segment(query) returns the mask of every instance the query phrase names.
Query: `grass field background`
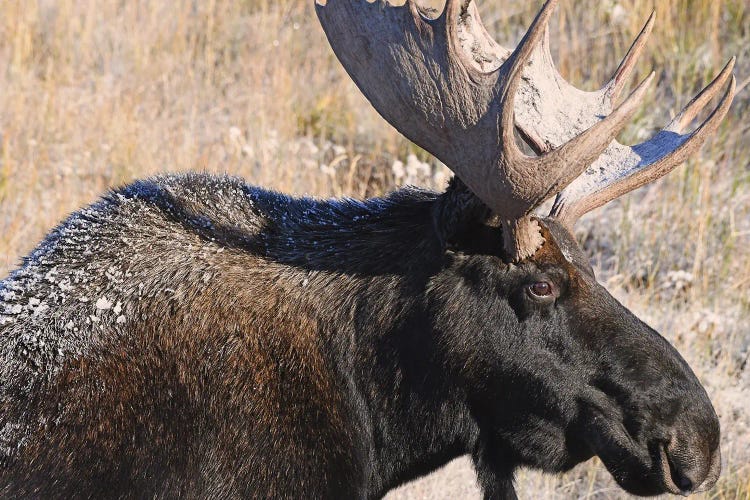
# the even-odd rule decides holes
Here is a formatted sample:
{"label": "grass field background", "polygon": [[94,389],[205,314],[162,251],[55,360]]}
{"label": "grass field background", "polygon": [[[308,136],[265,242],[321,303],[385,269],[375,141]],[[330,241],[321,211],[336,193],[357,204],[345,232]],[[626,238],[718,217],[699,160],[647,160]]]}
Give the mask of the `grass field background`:
{"label": "grass field background", "polygon": [[[5,276],[63,216],[96,199],[105,189],[160,172],[194,170],[236,173],[251,182],[298,194],[374,196],[408,183],[443,189],[450,173],[443,166],[400,136],[370,108],[335,59],[315,18],[312,0],[178,1],[50,0],[5,0],[0,3],[0,272]],[[722,420],[724,471],[719,484],[706,498],[750,498],[750,223],[750,89],[744,88],[750,76],[750,4],[745,0],[562,0],[552,24],[553,54],[563,75],[581,88],[592,89],[607,81],[653,8],[658,22],[633,81],[656,69],[659,83],[621,139],[632,144],[644,139],[665,123],[735,54],[740,91],[725,124],[697,155],[666,178],[588,215],[577,228],[600,278],[615,295],[677,346],[706,386]],[[599,463],[592,461],[563,476],[547,476],[524,470],[518,475],[521,498],[609,498],[623,495]],[[502,45],[515,45],[542,2],[483,0],[478,3],[486,25]],[[400,496],[447,498],[478,494],[466,461],[396,493]]]}

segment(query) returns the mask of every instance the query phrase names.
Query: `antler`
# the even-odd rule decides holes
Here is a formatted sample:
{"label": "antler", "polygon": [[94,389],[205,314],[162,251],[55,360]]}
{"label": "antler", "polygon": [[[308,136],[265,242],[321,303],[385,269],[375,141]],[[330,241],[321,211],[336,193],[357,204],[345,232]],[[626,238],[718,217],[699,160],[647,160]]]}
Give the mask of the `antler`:
{"label": "antler", "polygon": [[[543,241],[538,228],[529,215],[534,208],[570,185],[574,186],[556,207],[566,220],[590,205],[587,188],[572,185],[578,176],[604,153],[610,167],[623,155],[614,138],[634,113],[653,77],[653,73],[613,112],[612,101],[620,93],[653,24],[653,15],[610,83],[599,92],[583,92],[569,85],[555,69],[549,50],[547,24],[557,0],[548,0],[515,50],[511,51],[496,44],[485,31],[473,0],[448,0],[443,12],[436,20],[424,18],[411,0],[402,6],[393,6],[381,0],[328,0],[326,5],[317,4],[317,13],[330,43],[344,67],[378,112],[405,136],[428,151],[450,167],[478,197],[502,219],[505,250],[516,261],[534,254]],[[515,141],[514,128],[541,154],[535,158],[525,155]],[[686,142],[697,140],[692,136],[678,145],[675,153],[655,157],[669,163],[684,155]],[[632,181],[630,175],[616,186],[599,190],[609,195]]]}
{"label": "antler", "polygon": [[[701,147],[707,138],[715,132],[731,106],[736,88],[736,82],[732,72],[735,62],[733,57],[719,75],[672,120],[669,125],[646,142],[630,147],[614,141],[600,157],[579,177],[558,194],[550,214],[570,227],[584,214],[624,194],[664,176]],[[698,113],[723,89],[729,79],[730,83],[719,104],[705,121],[691,133],[682,133]]]}

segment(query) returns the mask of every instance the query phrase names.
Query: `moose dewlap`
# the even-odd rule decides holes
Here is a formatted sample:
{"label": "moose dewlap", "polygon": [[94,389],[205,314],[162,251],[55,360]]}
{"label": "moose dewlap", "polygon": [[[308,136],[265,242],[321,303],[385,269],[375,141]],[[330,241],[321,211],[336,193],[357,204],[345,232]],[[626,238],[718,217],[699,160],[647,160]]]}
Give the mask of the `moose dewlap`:
{"label": "moose dewlap", "polygon": [[[514,498],[513,472],[521,465],[558,473],[597,455],[622,487],[635,494],[688,493],[709,489],[720,475],[719,422],[707,394],[682,357],[666,340],[623,307],[599,283],[570,230],[581,215],[672,170],[715,132],[734,98],[733,61],[663,130],[642,145],[624,146],[614,139],[636,110],[652,76],[616,106],[654,23],[653,14],[610,82],[598,92],[582,92],[563,80],[552,64],[546,27],[556,2],[548,0],[516,49],[506,49],[489,38],[472,0],[448,0],[442,15],[428,19],[411,0],[400,6],[362,0],[330,0],[316,9],[335,54],[370,102],[400,132],[447,164],[457,175],[442,194],[407,187],[380,199],[324,201],[287,196],[250,186],[238,178],[191,174],[155,177],[112,191],[96,203],[77,212],[52,231],[0,287],[0,497],[374,498],[461,455],[471,454],[485,498]],[[706,121],[687,131],[694,119],[716,96],[721,99]],[[554,207],[546,218],[532,212],[554,195]],[[538,155],[527,156],[515,141],[515,131]]]}

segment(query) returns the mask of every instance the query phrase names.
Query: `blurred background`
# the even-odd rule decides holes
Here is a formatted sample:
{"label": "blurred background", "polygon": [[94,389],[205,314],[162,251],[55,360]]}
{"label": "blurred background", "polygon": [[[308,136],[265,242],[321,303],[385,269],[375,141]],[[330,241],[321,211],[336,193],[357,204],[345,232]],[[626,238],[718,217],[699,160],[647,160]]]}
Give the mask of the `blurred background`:
{"label": "blurred background", "polygon": [[[451,173],[429,155],[400,136],[372,110],[335,59],[317,22],[312,0],[129,0],[3,0],[0,4],[0,272],[6,276],[51,228],[73,210],[92,202],[108,188],[160,172],[192,170],[232,173],[257,184],[293,193],[320,196],[377,196],[407,183],[443,190]],[[653,8],[658,20],[633,82],[655,69],[659,83],[620,140],[633,144],[646,139],[670,119],[736,54],[739,94],[723,126],[696,156],[665,178],[584,217],[577,230],[601,281],[629,308],[675,343],[705,385],[722,420],[723,474],[719,485],[704,498],[750,498],[750,131],[750,109],[750,3],[746,0],[562,0],[552,24],[553,53],[561,73],[579,87],[593,91],[609,79]],[[522,498],[619,498],[625,496],[596,459],[558,477],[521,470],[517,487]],[[461,459],[429,477],[390,494],[391,498],[479,498],[469,461]],[[486,26],[502,45],[515,45],[541,5],[541,1],[483,0],[478,3]],[[422,5],[442,9],[440,0],[425,0]]]}

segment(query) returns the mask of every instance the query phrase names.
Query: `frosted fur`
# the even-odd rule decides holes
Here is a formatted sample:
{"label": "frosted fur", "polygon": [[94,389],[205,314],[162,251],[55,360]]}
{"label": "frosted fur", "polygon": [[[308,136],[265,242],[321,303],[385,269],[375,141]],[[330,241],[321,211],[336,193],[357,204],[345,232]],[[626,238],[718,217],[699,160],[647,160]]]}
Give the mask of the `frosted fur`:
{"label": "frosted fur", "polygon": [[[393,255],[392,266],[398,266],[397,256],[420,248],[381,247],[378,242],[393,235],[374,230],[369,238],[355,238],[345,244],[347,232],[364,232],[369,224],[378,225],[386,218],[413,215],[414,204],[435,200],[436,194],[407,188],[386,198],[363,201],[348,199],[326,201],[291,197],[247,185],[240,178],[185,174],[140,181],[107,194],[101,200],[76,212],[52,231],[10,276],[0,283],[0,406],[12,399],[25,397],[35,386],[51,381],[66,362],[84,357],[93,349],[99,349],[128,330],[130,323],[148,321],[138,304],[162,300],[180,300],[191,293],[190,284],[210,282],[224,252],[247,251],[276,263],[299,264],[325,271],[328,263],[359,265],[350,255],[370,252],[378,256]],[[2,415],[0,419],[0,460],[10,458],[24,443],[29,428]],[[315,277],[308,271],[300,271],[299,284],[304,285]],[[408,247],[411,239],[405,234],[399,239]],[[413,200],[403,207],[403,200]]]}

